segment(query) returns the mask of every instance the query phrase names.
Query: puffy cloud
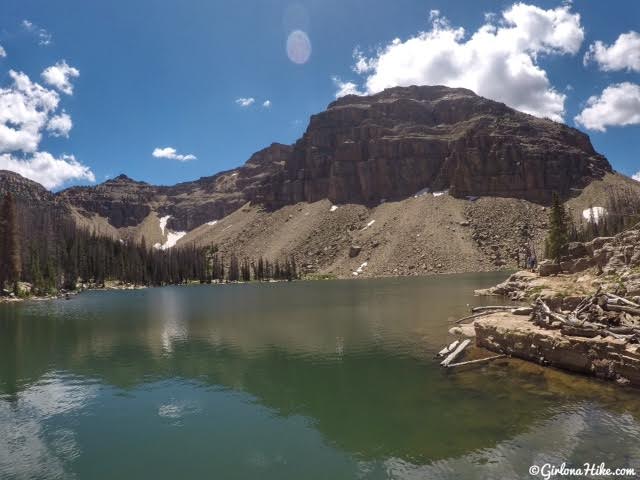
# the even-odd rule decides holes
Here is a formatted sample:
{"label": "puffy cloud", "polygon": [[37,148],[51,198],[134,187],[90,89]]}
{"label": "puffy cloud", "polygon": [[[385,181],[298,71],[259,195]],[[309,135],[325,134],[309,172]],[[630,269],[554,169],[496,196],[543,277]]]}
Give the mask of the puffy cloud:
{"label": "puffy cloud", "polygon": [[0,169],[12,170],[49,188],[56,188],[71,180],[82,180],[95,181],[94,175],[90,168],[80,163],[71,154],[57,158],[47,152],[37,151],[44,131],[54,136],[67,136],[73,124],[70,117],[65,111],[58,113],[60,98],[56,90],[50,90],[34,82],[24,73],[11,70],[9,74],[12,82],[9,86],[0,88]]}
{"label": "puffy cloud", "polygon": [[270,108],[272,106],[272,102],[269,100],[265,100],[262,105],[265,108]]}
{"label": "puffy cloud", "polygon": [[[522,3],[517,3],[502,12],[499,23],[493,24],[493,15],[485,18],[486,23],[469,37],[463,28],[455,28],[435,10],[431,12],[431,29],[405,40],[396,39],[368,58],[357,49],[354,53],[354,72],[364,76],[364,91],[370,94],[395,86],[434,84],[468,88],[483,96],[506,103],[517,110],[562,121],[566,96],[558,91],[551,85],[546,72],[538,63],[538,56],[545,55],[577,54],[584,39],[584,31],[581,25],[580,15],[571,11],[571,6],[567,4],[548,10]],[[355,93],[359,88],[352,82],[340,82],[338,94]]]}
{"label": "puffy cloud", "polygon": [[22,21],[22,25],[25,30],[35,35],[38,40],[38,44],[44,46],[49,46],[52,42],[52,35],[48,31],[43,28],[39,27],[32,22],[26,19]]}
{"label": "puffy cloud", "polygon": [[6,55],[6,50],[0,45],[0,58],[4,58],[8,55]]}
{"label": "puffy cloud", "polygon": [[640,34],[634,31],[619,35],[614,44],[609,46],[600,41],[597,41],[591,45],[584,57],[584,64],[586,65],[591,61],[595,61],[598,65],[600,70],[607,71],[611,71],[624,70],[640,72]]}
{"label": "puffy cloud", "polygon": [[44,81],[48,84],[56,88],[60,91],[68,95],[73,95],[73,86],[71,83],[71,79],[79,77],[80,73],[77,69],[68,65],[65,60],[62,60],[44,70],[41,75]]}
{"label": "puffy cloud", "polygon": [[11,70],[9,74],[14,83],[9,88],[0,88],[0,153],[15,151],[33,152],[37,149],[41,139],[41,131],[46,125],[51,114],[57,109],[59,102],[59,95],[54,91],[48,90],[36,83],[32,82],[26,74]]}
{"label": "puffy cloud", "polygon": [[353,82],[344,82],[338,77],[333,76],[332,80],[337,89],[336,94],[335,93],[336,98],[342,97],[346,95],[364,95],[364,93],[359,90],[357,85]]}
{"label": "puffy cloud", "polygon": [[58,137],[62,136],[67,137],[73,125],[71,118],[64,110],[61,114],[51,117],[48,122],[46,127],[47,131],[51,133],[51,135]]}
{"label": "puffy cloud", "polygon": [[73,155],[64,155],[59,158],[56,158],[48,152],[36,152],[27,158],[19,158],[7,153],[0,155],[0,169],[10,170],[18,173],[41,184],[46,188],[51,189],[59,187],[71,180],[86,180],[91,182],[95,182],[95,177],[90,168],[77,161]]}
{"label": "puffy cloud", "polygon": [[235,100],[235,103],[241,106],[242,107],[248,107],[254,104],[255,100],[253,97],[249,97],[245,98],[246,97],[242,97]]}
{"label": "puffy cloud", "polygon": [[158,158],[163,158],[175,160],[182,162],[186,162],[188,161],[195,160],[197,157],[191,154],[184,155],[177,153],[176,149],[169,147],[163,148],[155,148],[152,153],[153,157]]}
{"label": "puffy cloud", "polygon": [[590,97],[587,101],[586,107],[573,119],[579,124],[590,130],[595,130],[604,132],[608,126],[622,126],[640,124],[640,85],[624,82],[606,87],[600,95]]}

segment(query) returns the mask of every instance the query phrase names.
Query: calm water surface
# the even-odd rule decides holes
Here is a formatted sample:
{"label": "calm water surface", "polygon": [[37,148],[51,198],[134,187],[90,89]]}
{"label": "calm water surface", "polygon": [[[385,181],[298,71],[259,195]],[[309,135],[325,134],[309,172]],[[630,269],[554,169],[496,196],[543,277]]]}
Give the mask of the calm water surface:
{"label": "calm water surface", "polygon": [[505,274],[469,274],[425,278],[179,287],[120,292],[89,292],[72,299],[0,306],[0,478],[162,479],[181,478],[261,479],[527,479],[530,464],[606,462],[608,466],[640,466],[640,393],[512,360],[453,372],[442,371],[432,356],[446,342],[449,320],[463,316],[469,305],[484,302],[472,296],[473,289],[489,286],[503,279]]}

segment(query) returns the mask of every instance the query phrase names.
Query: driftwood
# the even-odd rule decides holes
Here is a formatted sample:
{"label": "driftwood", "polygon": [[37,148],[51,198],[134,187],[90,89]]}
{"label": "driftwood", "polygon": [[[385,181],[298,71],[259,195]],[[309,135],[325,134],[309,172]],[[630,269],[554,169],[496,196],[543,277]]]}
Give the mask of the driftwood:
{"label": "driftwood", "polygon": [[454,351],[450,354],[441,362],[441,366],[447,367],[447,366],[455,360],[470,343],[471,342],[468,338],[460,343]]}
{"label": "driftwood", "polygon": [[467,316],[455,321],[456,324],[459,324],[465,321],[470,320],[484,316],[492,314],[498,312],[494,310],[492,311],[485,311],[477,313]]}
{"label": "driftwood", "polygon": [[607,293],[606,295],[609,299],[614,300],[625,305],[636,308],[640,308],[640,305],[634,302],[619,296],[613,294]]}
{"label": "driftwood", "polygon": [[445,346],[439,353],[438,351],[437,357],[443,357],[449,353],[458,345],[459,342],[460,341],[456,340],[449,345],[450,346]]}
{"label": "driftwood", "polygon": [[[640,342],[640,305],[628,299],[612,293],[601,293],[601,287],[594,294],[583,298],[572,311],[553,311],[543,299],[539,298],[529,307],[505,306],[496,305],[475,307],[471,309],[472,314],[456,321],[458,323],[499,312],[508,312],[521,315],[530,314],[530,320],[541,327],[549,329],[559,329],[563,335],[590,338],[609,336],[622,341],[636,343]],[[468,339],[460,343],[455,342],[441,351],[439,356],[449,355],[440,364],[445,367],[454,367],[479,363],[502,357],[505,355],[498,355],[475,360],[453,363],[470,343]]]}
{"label": "driftwood", "polygon": [[629,313],[635,316],[640,316],[640,308],[637,308],[628,306],[624,306],[612,304],[607,304],[606,308],[610,311],[619,312],[624,312]]}
{"label": "driftwood", "polygon": [[474,313],[491,310],[494,311],[513,310],[518,307],[512,306],[479,306],[477,307],[473,307],[471,310],[472,313]]}
{"label": "driftwood", "polygon": [[496,359],[506,357],[506,355],[502,354],[498,355],[496,355],[479,359],[461,362],[457,363],[449,364],[448,367],[449,368],[461,366],[486,362]]}
{"label": "driftwood", "polygon": [[640,342],[640,308],[632,301],[613,294],[601,294],[599,289],[594,295],[584,298],[572,312],[553,312],[542,299],[537,299],[532,312],[531,319],[537,324],[547,328],[554,324],[559,324],[563,335],[593,338],[599,336],[607,336],[632,342]]}

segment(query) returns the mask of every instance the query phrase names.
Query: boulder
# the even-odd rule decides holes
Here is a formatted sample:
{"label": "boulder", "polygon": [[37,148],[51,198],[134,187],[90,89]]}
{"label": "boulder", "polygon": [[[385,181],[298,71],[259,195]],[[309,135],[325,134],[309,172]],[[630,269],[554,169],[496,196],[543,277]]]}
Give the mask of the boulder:
{"label": "boulder", "polygon": [[616,249],[612,246],[606,245],[601,248],[597,249],[593,251],[593,259],[597,265],[603,266],[607,264],[612,257],[616,254]]}
{"label": "boulder", "polygon": [[576,273],[581,272],[593,266],[593,260],[589,258],[585,257],[581,258],[563,261],[560,264],[562,271],[566,273]]}
{"label": "boulder", "polygon": [[614,237],[598,237],[586,243],[585,246],[588,251],[591,255],[594,255],[596,250],[600,249],[606,244],[610,243],[614,241]]}
{"label": "boulder", "polygon": [[548,276],[560,273],[561,271],[561,267],[560,265],[549,260],[545,260],[539,263],[538,270],[539,276]]}
{"label": "boulder", "polygon": [[352,258],[357,257],[360,253],[362,249],[362,247],[357,245],[352,245],[349,250],[349,257]]}
{"label": "boulder", "polygon": [[588,251],[583,242],[571,242],[568,246],[568,254],[573,258],[579,258],[584,257],[589,255]]}
{"label": "boulder", "polygon": [[609,274],[615,274],[621,271],[626,265],[625,258],[624,254],[614,254],[613,257],[612,255],[603,269],[603,273],[608,275]]}

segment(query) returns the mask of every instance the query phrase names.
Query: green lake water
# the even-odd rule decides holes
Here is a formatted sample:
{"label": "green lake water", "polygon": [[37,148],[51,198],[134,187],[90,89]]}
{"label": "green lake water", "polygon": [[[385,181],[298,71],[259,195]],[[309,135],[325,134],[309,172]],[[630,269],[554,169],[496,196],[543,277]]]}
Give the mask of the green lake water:
{"label": "green lake water", "polygon": [[0,479],[45,478],[114,479],[525,479],[531,463],[604,463],[611,467],[640,467],[640,392],[569,374],[514,360],[499,360],[491,364],[444,372],[432,357],[446,342],[451,320],[463,316],[471,305],[496,301],[473,297],[473,290],[500,282],[506,275],[492,273],[415,278],[177,287],[131,291],[87,292],[72,299],[0,305]]}

